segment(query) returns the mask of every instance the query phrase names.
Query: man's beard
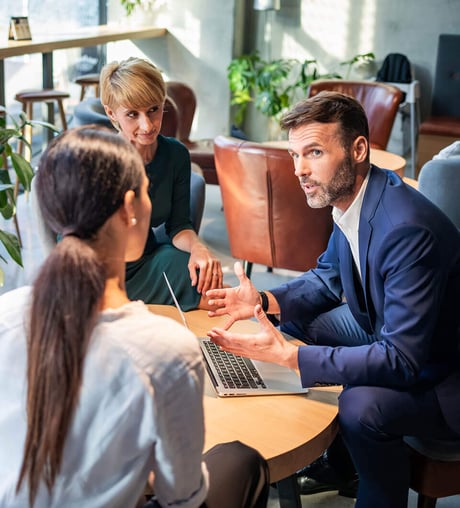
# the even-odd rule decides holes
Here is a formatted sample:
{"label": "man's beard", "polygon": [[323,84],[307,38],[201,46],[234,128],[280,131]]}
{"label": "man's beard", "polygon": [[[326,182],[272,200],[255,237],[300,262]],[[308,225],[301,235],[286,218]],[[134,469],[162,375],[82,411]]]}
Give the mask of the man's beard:
{"label": "man's beard", "polygon": [[302,184],[311,183],[318,186],[318,190],[314,194],[306,195],[308,205],[312,208],[323,208],[337,201],[347,197],[353,194],[356,177],[356,172],[352,162],[351,158],[348,154],[342,163],[339,167],[333,179],[327,184],[319,184],[306,178],[301,180]]}

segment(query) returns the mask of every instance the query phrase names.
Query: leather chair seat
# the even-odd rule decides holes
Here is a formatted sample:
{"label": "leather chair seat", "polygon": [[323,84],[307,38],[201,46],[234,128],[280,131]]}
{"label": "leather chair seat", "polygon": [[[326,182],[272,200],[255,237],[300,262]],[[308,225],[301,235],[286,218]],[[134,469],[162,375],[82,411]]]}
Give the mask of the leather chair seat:
{"label": "leather chair seat", "polygon": [[213,184],[219,184],[215,166],[214,153],[214,143],[212,139],[203,139],[196,141],[189,141],[185,144],[189,150],[191,158],[191,161],[197,163],[200,167],[203,173],[206,183]]}
{"label": "leather chair seat", "polygon": [[460,494],[460,484],[458,480],[460,476],[460,440],[450,441],[437,440],[426,438],[421,439],[411,436],[406,436],[405,441],[410,447],[411,474],[410,481],[410,487],[419,494],[418,504],[418,508],[435,508],[437,499]]}
{"label": "leather chair seat", "polygon": [[420,126],[419,133],[429,135],[446,136],[455,137],[460,140],[460,118],[455,117],[441,116],[429,116]]}
{"label": "leather chair seat", "polygon": [[213,143],[213,139],[207,139],[191,140],[190,136],[197,103],[195,94],[192,88],[185,83],[174,81],[168,81],[166,83],[167,95],[175,102],[180,118],[178,132],[176,137],[189,149],[191,160],[199,165],[203,172],[206,183],[213,184],[219,184],[215,166]]}

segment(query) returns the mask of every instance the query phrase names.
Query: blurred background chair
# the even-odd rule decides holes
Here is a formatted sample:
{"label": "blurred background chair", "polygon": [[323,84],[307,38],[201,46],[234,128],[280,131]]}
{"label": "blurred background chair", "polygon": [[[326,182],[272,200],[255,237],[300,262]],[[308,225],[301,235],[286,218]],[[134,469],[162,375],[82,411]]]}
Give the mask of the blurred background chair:
{"label": "blurred background chair", "polygon": [[460,230],[460,155],[452,158],[431,160],[425,163],[420,172],[418,180],[418,190],[427,197],[443,211],[454,223]]}
{"label": "blurred background chair", "polygon": [[334,91],[346,94],[355,98],[360,102],[364,109],[368,118],[369,126],[370,143],[371,147],[385,150],[387,146],[396,115],[404,93],[399,88],[382,83],[370,81],[353,81],[337,79],[314,80],[309,87],[309,96],[311,97],[324,90]]}
{"label": "blurred background chair", "polygon": [[167,94],[176,104],[179,114],[179,126],[177,138],[186,145],[190,153],[191,161],[197,163],[203,172],[206,183],[213,184],[218,184],[217,176],[215,167],[214,156],[213,139],[190,140],[190,135],[197,104],[196,96],[192,88],[184,83],[176,81],[166,81]]}
{"label": "blurred background chair", "polygon": [[460,139],[460,34],[440,34],[438,41],[438,47],[431,110],[430,116],[421,123],[419,133],[417,165],[419,169],[429,160],[443,148]]}
{"label": "blurred background chair", "polygon": [[[54,105],[56,105],[59,112],[62,131],[67,129],[67,122],[63,100],[70,98],[70,93],[53,89],[41,89],[39,90],[26,90],[18,92],[15,96],[15,100],[22,104],[22,110],[30,121],[34,119],[34,104],[39,103],[44,103],[50,106],[54,110]],[[32,153],[30,147],[32,143],[32,130],[31,126],[26,126],[23,135],[28,144],[20,142],[17,150],[30,162],[32,158]],[[53,136],[50,134],[49,139]]]}
{"label": "blurred background chair", "polygon": [[99,97],[99,85],[100,73],[89,73],[91,74],[86,74],[78,76],[75,80],[75,83],[81,87],[80,94],[80,102],[85,98],[85,95],[88,89],[94,89],[94,97]]}
{"label": "blurred background chair", "polygon": [[332,229],[332,221],[331,208],[313,209],[308,206],[305,196],[294,173],[293,161],[287,150],[219,135],[214,141],[216,168],[220,186],[231,254],[235,258],[243,261],[247,275],[250,276],[253,262],[272,268],[280,268],[298,271],[305,271],[316,265],[317,258],[326,248]]}

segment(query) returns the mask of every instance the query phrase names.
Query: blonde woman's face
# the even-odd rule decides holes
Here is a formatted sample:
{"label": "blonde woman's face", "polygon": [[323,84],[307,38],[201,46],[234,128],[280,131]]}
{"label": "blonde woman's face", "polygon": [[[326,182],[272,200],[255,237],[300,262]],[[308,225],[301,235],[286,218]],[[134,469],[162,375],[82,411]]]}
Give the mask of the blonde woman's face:
{"label": "blonde woman's face", "polygon": [[139,149],[148,146],[153,145],[156,141],[161,128],[163,115],[164,104],[159,104],[137,109],[120,106],[113,110],[106,106],[106,111],[111,120],[119,125],[119,130],[128,141]]}

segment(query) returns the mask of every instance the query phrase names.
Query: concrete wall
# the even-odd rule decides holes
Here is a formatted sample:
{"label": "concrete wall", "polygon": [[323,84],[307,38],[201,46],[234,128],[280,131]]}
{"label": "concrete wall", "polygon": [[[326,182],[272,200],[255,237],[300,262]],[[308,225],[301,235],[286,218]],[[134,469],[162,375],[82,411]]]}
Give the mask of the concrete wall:
{"label": "concrete wall", "polygon": [[[269,54],[272,58],[287,57],[297,58],[301,60],[314,58],[319,62],[322,71],[344,71],[338,63],[360,53],[374,52],[376,56],[375,74],[387,53],[399,52],[406,55],[413,65],[416,79],[421,82],[421,117],[426,117],[430,110],[433,79],[436,62],[438,36],[442,33],[460,34],[460,0],[281,0],[281,7],[280,11],[256,12],[253,19],[255,46],[264,58]],[[253,123],[250,127],[256,137],[260,130]],[[351,77],[368,77],[362,68],[363,73]],[[247,0],[247,10],[253,2]]]}
{"label": "concrete wall", "polygon": [[[231,0],[162,0],[154,2],[152,12],[135,13],[128,23],[152,24],[167,27],[169,33],[165,38],[145,41],[111,44],[108,49],[108,61],[134,56],[144,56],[152,60],[164,73],[166,79],[182,81],[187,82],[196,92],[198,106],[192,131],[191,139],[211,138],[228,132],[230,96],[227,83],[226,69],[232,57],[235,2]],[[117,0],[111,0],[109,7],[109,22],[124,17]]]}
{"label": "concrete wall", "polygon": [[[128,22],[166,26],[170,32],[167,38],[137,43],[118,43],[109,45],[108,59],[118,59],[138,53],[152,59],[164,71],[167,78],[187,81],[194,89],[198,99],[198,111],[192,134],[194,138],[211,137],[228,132],[231,120],[226,69],[233,55],[258,49],[265,58],[291,57],[301,59],[314,58],[319,62],[321,71],[345,72],[339,63],[359,53],[374,52],[377,59],[374,69],[358,69],[361,73],[349,76],[363,78],[377,71],[386,54],[393,52],[406,54],[414,66],[415,76],[421,83],[421,113],[423,119],[430,110],[433,77],[435,68],[438,36],[442,33],[460,34],[460,0],[281,0],[281,10],[274,12],[253,11],[253,0],[156,0],[151,12],[137,14]],[[266,127],[255,114],[247,126],[251,138],[262,140],[267,136]],[[117,0],[109,0],[109,21],[115,21],[124,17]]]}
{"label": "concrete wall", "polygon": [[356,54],[371,51],[375,53],[379,68],[383,59],[388,53],[397,52],[406,54],[414,67],[416,78],[420,80],[422,86],[423,106],[422,110],[425,115],[429,108],[433,75],[435,68],[438,36],[442,33],[460,34],[460,0],[283,0],[281,9],[272,19],[272,56],[294,56],[298,58],[316,58],[327,70],[337,68],[338,63]]}

